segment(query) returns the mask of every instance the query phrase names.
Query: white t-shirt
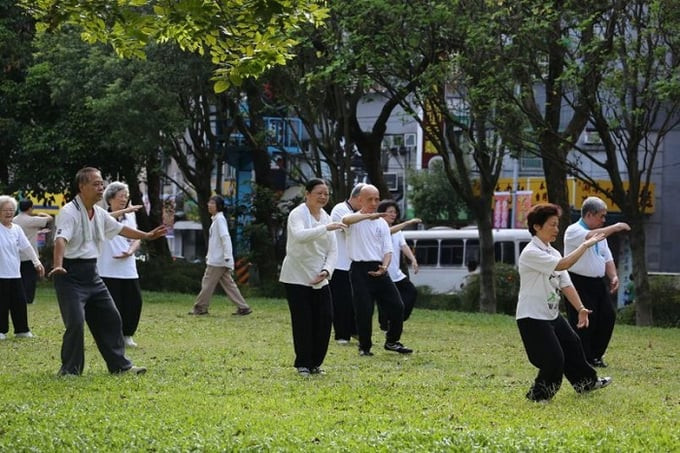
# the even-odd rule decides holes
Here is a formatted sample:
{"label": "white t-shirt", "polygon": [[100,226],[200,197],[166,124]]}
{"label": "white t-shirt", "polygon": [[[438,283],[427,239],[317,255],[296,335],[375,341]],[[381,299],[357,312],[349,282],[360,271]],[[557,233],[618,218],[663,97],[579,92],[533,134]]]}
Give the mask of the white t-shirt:
{"label": "white t-shirt", "polygon": [[[109,213],[98,205],[94,206],[94,216],[88,220],[88,224],[83,226],[83,215],[80,211],[86,207],[78,206],[72,201],[62,207],[56,219],[56,227],[55,240],[60,237],[66,240],[64,258],[71,259],[93,259],[98,257],[104,241],[113,238],[121,232],[123,225],[115,220]],[[89,228],[91,240],[85,240],[84,227]],[[95,230],[95,218],[97,227],[101,230],[102,237]]]}
{"label": "white t-shirt", "polygon": [[[51,217],[37,216],[33,216],[21,211],[17,216],[14,217],[13,222],[21,227],[29,241],[35,252],[38,253],[37,240],[37,235],[39,231],[47,226],[51,220]],[[21,260],[26,261],[30,260],[30,256],[22,252],[21,255]]]}
{"label": "white t-shirt", "polygon": [[[286,254],[282,266],[279,281],[284,283],[308,286],[318,289],[328,284],[336,265],[338,251],[335,233],[327,231],[326,225],[332,222],[330,217],[322,208],[318,221],[310,212],[306,204],[302,203],[290,212],[287,222],[287,231]],[[311,281],[315,279],[323,269],[329,271],[329,276],[316,285],[311,285]]]}
{"label": "white t-shirt", "polygon": [[232,245],[227,222],[222,212],[217,212],[212,218],[212,222],[209,231],[209,236],[208,249],[206,259],[206,264],[215,267],[226,267],[230,269],[234,269],[234,263]]}
{"label": "white t-shirt", "polygon": [[519,258],[520,285],[516,315],[516,319],[530,318],[541,320],[555,320],[559,314],[560,289],[573,285],[567,271],[555,271],[555,267],[562,258],[559,252],[551,246],[544,243],[534,235],[531,241],[523,250]]}
{"label": "white t-shirt", "polygon": [[350,225],[347,231],[347,249],[349,257],[352,261],[377,261],[382,262],[385,254],[389,253],[393,253],[393,249],[390,229],[386,221],[382,218],[371,220],[364,220]]}
{"label": "white t-shirt", "polygon": [[20,267],[20,251],[24,251],[33,258],[31,260],[35,264],[39,262],[25,234],[20,226],[13,223],[8,227],[0,223],[0,278],[7,279],[12,279],[21,278]]}
{"label": "white t-shirt", "polygon": [[[582,276],[591,277],[604,277],[606,273],[606,268],[605,264],[613,260],[613,256],[606,240],[602,240],[586,250],[586,251],[569,270],[569,271]],[[569,254],[585,241],[586,236],[590,230],[585,223],[581,220],[571,225],[566,229],[564,239],[564,245],[565,255]]]}
{"label": "white t-shirt", "polygon": [[390,263],[388,267],[388,272],[390,277],[393,282],[397,282],[403,280],[408,276],[401,271],[400,266],[401,247],[407,244],[402,231],[398,231],[392,235],[393,254]]}
{"label": "white t-shirt", "polygon": [[[120,256],[129,249],[130,243],[136,240],[130,239],[118,235],[103,243],[101,253],[97,261],[97,269],[100,276],[108,278],[127,279],[137,279],[138,275],[135,256],[128,256],[124,258],[113,258],[116,256]],[[123,218],[119,223],[130,228],[137,229],[136,217],[134,213],[126,213]]]}
{"label": "white t-shirt", "polygon": [[[349,271],[351,264],[347,251],[346,233],[343,229],[335,230],[338,251],[337,256],[337,262],[335,268],[340,270]],[[343,201],[343,202],[336,204],[333,208],[330,215],[332,222],[341,222],[343,217],[354,212],[353,210],[347,201]]]}

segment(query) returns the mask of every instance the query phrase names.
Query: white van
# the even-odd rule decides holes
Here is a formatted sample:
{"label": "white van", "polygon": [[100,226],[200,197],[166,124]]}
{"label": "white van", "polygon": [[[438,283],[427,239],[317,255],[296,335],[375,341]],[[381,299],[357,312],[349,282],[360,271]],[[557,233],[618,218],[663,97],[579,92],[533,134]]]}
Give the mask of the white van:
{"label": "white van", "polygon": [[[415,275],[410,268],[409,278],[417,286],[429,286],[434,293],[452,293],[460,290],[466,277],[469,273],[468,266],[469,261],[480,262],[479,234],[476,228],[453,229],[449,228],[433,228],[428,230],[403,230],[405,239],[414,252],[419,265],[419,272]],[[531,239],[531,235],[527,229],[498,229],[493,231],[496,262],[502,262],[516,266],[520,252]]]}

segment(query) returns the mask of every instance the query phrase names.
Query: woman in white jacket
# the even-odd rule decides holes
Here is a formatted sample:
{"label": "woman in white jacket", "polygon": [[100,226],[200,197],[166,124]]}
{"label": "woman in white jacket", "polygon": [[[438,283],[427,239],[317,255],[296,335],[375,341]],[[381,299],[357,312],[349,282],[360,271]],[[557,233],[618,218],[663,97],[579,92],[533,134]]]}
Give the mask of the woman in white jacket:
{"label": "woman in white jacket", "polygon": [[296,356],[294,365],[301,376],[323,373],[320,367],[327,352],[331,329],[332,317],[332,306],[331,295],[328,283],[335,267],[337,256],[337,246],[334,231],[346,227],[340,222],[331,222],[330,216],[322,209],[329,201],[328,187],[323,180],[314,178],[306,184],[305,201],[290,212],[288,217],[286,255],[283,262],[279,281],[284,282],[291,318],[294,346]]}

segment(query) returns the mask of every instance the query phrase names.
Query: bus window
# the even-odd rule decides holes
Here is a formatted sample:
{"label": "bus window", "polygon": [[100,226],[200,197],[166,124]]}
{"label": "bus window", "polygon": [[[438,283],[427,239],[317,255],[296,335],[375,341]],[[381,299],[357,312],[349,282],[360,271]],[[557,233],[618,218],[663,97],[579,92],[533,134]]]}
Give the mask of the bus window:
{"label": "bus window", "polygon": [[419,265],[424,266],[436,266],[438,262],[438,253],[439,245],[437,240],[426,240],[418,240],[415,247],[415,256],[417,261]]}
{"label": "bus window", "polygon": [[465,265],[467,265],[472,261],[476,263],[480,263],[480,248],[478,239],[468,239],[465,243]]}
{"label": "bus window", "polygon": [[463,265],[464,249],[464,244],[463,240],[455,239],[446,239],[441,241],[441,249],[440,266]]}
{"label": "bus window", "polygon": [[494,244],[495,254],[495,258],[496,262],[502,262],[508,264],[515,265],[514,243],[509,241],[504,241],[502,242],[497,242]]}

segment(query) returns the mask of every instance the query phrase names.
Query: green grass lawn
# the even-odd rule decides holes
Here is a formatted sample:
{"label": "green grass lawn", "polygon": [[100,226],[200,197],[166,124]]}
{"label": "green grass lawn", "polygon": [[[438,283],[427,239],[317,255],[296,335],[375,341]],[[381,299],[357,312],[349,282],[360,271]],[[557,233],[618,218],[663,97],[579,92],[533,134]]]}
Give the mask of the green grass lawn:
{"label": "green grass lawn", "polygon": [[0,452],[42,451],[402,451],[680,451],[680,330],[617,326],[607,359],[610,365],[605,371],[615,379],[609,388],[578,396],[566,381],[554,400],[547,404],[530,403],[523,397],[537,371],[527,361],[513,317],[417,310],[405,325],[403,342],[416,351],[408,358],[382,350],[382,335],[374,332],[375,357],[358,357],[356,345],[340,346],[332,342],[324,366],[328,374],[301,379],[292,366],[293,352],[288,309],[284,300],[250,299],[254,313],[246,317],[230,316],[234,308],[221,296],[214,297],[210,316],[196,318],[185,315],[194,301],[191,295],[146,293],[141,323],[135,339],[141,347],[128,351],[135,364],[150,368],[143,376],[110,376],[88,332],[86,336],[86,368],[82,377],[57,378],[63,327],[52,288],[40,288],[37,302],[29,307],[29,320],[37,339],[16,340],[11,333],[0,345]]}

